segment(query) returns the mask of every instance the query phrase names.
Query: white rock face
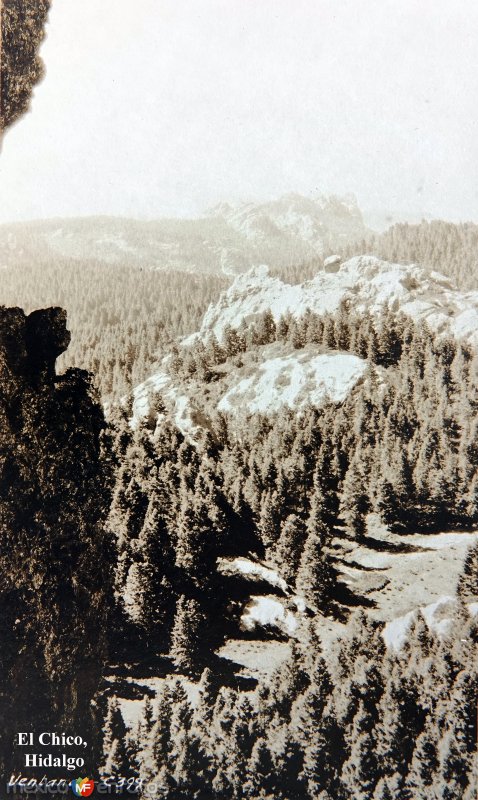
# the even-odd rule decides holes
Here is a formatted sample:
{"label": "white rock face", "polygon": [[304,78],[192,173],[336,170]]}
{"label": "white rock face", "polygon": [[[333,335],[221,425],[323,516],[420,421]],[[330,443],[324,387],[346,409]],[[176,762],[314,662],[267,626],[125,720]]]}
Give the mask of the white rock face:
{"label": "white rock face", "polygon": [[[280,356],[266,359],[254,368],[250,374],[242,378],[231,372],[227,389],[217,403],[216,410],[229,414],[272,414],[285,406],[300,411],[308,406],[320,407],[329,402],[339,403],[344,401],[356,384],[366,375],[367,363],[355,355],[337,352],[316,355],[310,347]],[[173,378],[167,371],[167,359],[164,360],[164,369],[155,374],[134,389],[132,427],[136,427],[139,421],[148,417],[151,412],[151,404],[155,396],[160,394],[167,408],[167,413],[185,436],[194,436],[199,429],[194,417],[191,401],[195,391],[186,385],[183,389],[175,386]]]}
{"label": "white rock face", "polygon": [[280,589],[284,594],[288,594],[288,587],[286,581],[279,575],[277,571],[258,562],[245,557],[237,557],[232,559],[224,558],[218,559],[218,571],[222,574],[228,576],[239,576],[251,581],[263,581],[270,584],[270,586]]}
{"label": "white rock face", "polygon": [[[386,262],[371,256],[360,256],[341,264],[332,256],[327,270],[321,271],[311,280],[299,285],[290,285],[270,276],[267,266],[260,266],[238,276],[230,287],[205,314],[200,331],[184,340],[183,345],[191,344],[198,337],[206,339],[212,331],[220,340],[226,327],[238,328],[244,319],[248,323],[270,308],[276,321],[288,311],[297,318],[309,310],[322,314],[336,312],[343,301],[348,301],[352,310],[359,314],[367,312],[377,315],[386,308],[426,324],[438,334],[453,336],[478,348],[478,292],[459,292],[444,275],[413,265],[402,265]],[[363,377],[367,364],[356,356],[346,353],[317,354],[306,349],[267,358],[250,372],[228,381],[217,403],[218,410],[227,413],[273,413],[283,406],[300,409],[309,404],[319,407],[328,401],[341,402]],[[183,432],[193,434],[196,426],[192,419],[187,393],[176,388],[166,367],[135,390],[134,412],[137,419],[146,416],[149,406],[149,394],[161,392],[172,408],[172,416]]]}
{"label": "white rock face", "polygon": [[348,300],[354,312],[378,314],[387,306],[395,313],[401,312],[417,321],[425,321],[434,332],[454,336],[478,347],[478,292],[458,292],[444,275],[417,266],[393,264],[371,256],[361,256],[350,259],[333,272],[323,271],[304,284],[292,286],[269,276],[266,266],[259,267],[239,276],[214,306],[210,306],[203,320],[200,335],[205,337],[211,330],[220,338],[227,324],[236,329],[243,320],[250,321],[270,308],[275,319],[287,312],[299,317],[308,309],[320,314],[337,312],[342,301]]}
{"label": "white rock face", "polygon": [[272,413],[285,406],[299,410],[309,404],[318,407],[329,401],[334,402],[343,402],[353,387],[363,376],[367,368],[366,362],[354,355],[338,353],[313,356],[308,352],[301,352],[267,360],[258,367],[254,374],[240,381],[227,391],[218,404],[217,409],[222,412],[261,413],[265,414]]}
{"label": "white rock face", "polygon": [[[451,631],[451,625],[453,612],[457,605],[456,597],[445,595],[437,601],[419,609],[424,618],[429,630],[441,637],[447,636]],[[417,611],[412,611],[385,624],[382,634],[385,642],[389,648],[390,647],[397,651],[401,649],[407,640],[410,629],[417,616]],[[470,603],[466,605],[471,616],[475,617],[478,613],[478,604]]]}
{"label": "white rock face", "polygon": [[[131,424],[134,429],[142,419],[150,414],[152,399],[159,393],[168,406],[169,413],[174,422],[184,435],[193,435],[198,431],[198,427],[191,418],[191,409],[189,397],[180,392],[173,383],[170,375],[165,371],[160,371],[136,387],[133,392],[133,412]],[[158,418],[162,415],[157,414]]]}
{"label": "white rock face", "polygon": [[298,627],[298,620],[291,610],[287,609],[281,600],[272,596],[253,596],[245,609],[241,619],[241,626],[244,630],[253,631],[257,628],[277,628],[283,631],[289,635],[293,635]]}

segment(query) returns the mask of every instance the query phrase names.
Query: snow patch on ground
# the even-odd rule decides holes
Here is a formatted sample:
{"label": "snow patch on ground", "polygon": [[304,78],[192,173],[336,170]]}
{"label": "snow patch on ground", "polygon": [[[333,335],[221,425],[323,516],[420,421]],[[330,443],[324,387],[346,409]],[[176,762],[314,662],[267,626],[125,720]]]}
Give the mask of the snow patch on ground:
{"label": "snow patch on ground", "polygon": [[240,575],[252,580],[262,580],[279,589],[286,594],[288,590],[286,581],[278,575],[276,571],[252,560],[247,558],[237,557],[232,559],[228,559],[224,558],[218,559],[218,571],[222,574],[228,576]]}
{"label": "snow patch on ground", "polygon": [[284,605],[281,601],[274,597],[268,596],[252,596],[241,617],[241,626],[244,630],[253,631],[258,627],[271,627],[280,629],[289,635],[294,634],[298,627],[298,621],[294,614],[288,609]]}
{"label": "snow patch on ground", "polygon": [[118,697],[118,702],[124,722],[127,728],[131,729],[136,727],[142,719],[144,712],[144,700],[132,700]]}
{"label": "snow patch on ground", "polygon": [[[429,549],[438,550],[448,548],[472,546],[477,540],[478,532],[447,532],[445,533],[417,535],[413,535],[413,543],[418,546]],[[405,542],[412,537],[404,536],[400,539]]]}
{"label": "snow patch on ground", "polygon": [[230,388],[219,401],[217,409],[223,412],[272,413],[284,406],[300,409],[306,405],[311,404],[317,407],[328,401],[343,402],[351,390],[364,375],[367,368],[367,363],[355,355],[340,353],[324,354],[313,356],[307,351],[267,360],[258,366],[254,373]]}
{"label": "snow patch on ground", "polygon": [[[419,609],[423,615],[429,629],[440,637],[446,636],[450,631],[452,613],[456,605],[456,599],[449,595],[444,595],[436,601]],[[411,627],[417,616],[417,609],[388,622],[384,627],[382,634],[387,646],[397,651],[401,649],[406,641]],[[471,616],[476,616],[478,612],[478,603],[470,603],[467,607]]]}

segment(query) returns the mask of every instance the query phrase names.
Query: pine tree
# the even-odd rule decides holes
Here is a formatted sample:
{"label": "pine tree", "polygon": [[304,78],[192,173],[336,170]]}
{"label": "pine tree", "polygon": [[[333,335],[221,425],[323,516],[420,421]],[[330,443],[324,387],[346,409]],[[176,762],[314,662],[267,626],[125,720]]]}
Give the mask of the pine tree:
{"label": "pine tree", "polygon": [[366,523],[366,516],[372,507],[369,498],[369,491],[365,474],[364,464],[361,462],[360,455],[356,454],[351,462],[343,483],[340,498],[340,504],[339,511],[341,518],[345,521],[348,533],[354,537],[359,541],[365,537],[367,528]]}
{"label": "pine tree", "polygon": [[261,498],[258,528],[259,534],[266,551],[276,543],[279,535],[279,521],[276,514],[276,498],[274,493],[266,490]]}
{"label": "pine tree", "polygon": [[[335,776],[337,771],[338,765],[333,749],[335,731],[331,719],[322,716],[316,724],[304,746],[303,766],[299,778],[300,782],[306,790],[308,798],[336,797],[338,788]],[[330,795],[326,792],[330,789]]]}
{"label": "pine tree", "polygon": [[269,750],[265,741],[259,738],[253,748],[248,767],[248,778],[244,785],[244,796],[256,800],[264,800],[273,796],[275,785],[275,773],[273,761]]}
{"label": "pine tree", "polygon": [[436,722],[433,718],[428,720],[425,729],[420,735],[417,740],[409,770],[406,779],[403,791],[403,796],[404,800],[415,800],[416,797],[425,796],[430,787],[432,786],[436,777],[439,765],[437,735],[435,728]]}
{"label": "pine tree", "polygon": [[276,796],[284,799],[291,798],[295,800],[307,800],[308,796],[304,783],[300,778],[303,768],[304,758],[303,749],[301,745],[291,733],[288,729],[285,734],[284,741],[276,758],[277,785],[278,793]]}
{"label": "pine tree", "polygon": [[236,701],[233,712],[233,721],[227,741],[229,756],[227,760],[227,780],[232,789],[235,797],[241,797],[243,787],[247,772],[247,767],[255,741],[254,716],[254,709],[248,698],[239,696]]}
{"label": "pine tree", "polygon": [[438,773],[439,777],[438,783],[442,788],[442,797],[446,800],[451,800],[462,797],[465,790],[474,778],[473,774],[474,770],[474,759],[471,753],[467,752],[462,743],[456,741],[452,731],[447,731],[440,743],[440,765]]}
{"label": "pine tree", "polygon": [[305,337],[303,328],[297,318],[292,318],[289,323],[288,340],[292,345],[294,349],[302,349],[305,345]]}
{"label": "pine tree", "polygon": [[174,750],[177,750],[177,755],[174,772],[175,790],[174,796],[179,800],[207,800],[211,797],[209,789],[212,777],[209,760],[199,739],[188,730],[183,730],[175,743]]}
{"label": "pine tree", "polygon": [[290,312],[286,314],[281,316],[277,324],[277,336],[280,341],[285,341],[288,336],[290,323],[292,318]]}
{"label": "pine tree", "polygon": [[219,685],[218,680],[209,667],[206,667],[203,671],[199,683],[199,697],[195,711],[194,717],[195,727],[199,732],[202,739],[206,739],[210,733],[210,727],[213,719],[215,706],[219,690]]}
{"label": "pine tree", "polygon": [[330,536],[327,526],[327,515],[326,500],[321,485],[320,476],[315,472],[310,503],[310,508],[306,525],[307,533],[317,537],[321,542],[322,549],[326,546]]}
{"label": "pine tree", "polygon": [[108,712],[104,729],[103,749],[104,765],[101,770],[103,775],[114,778],[126,776],[129,772],[129,762],[126,747],[126,727],[116,698],[112,698],[109,702],[108,707]]}
{"label": "pine tree", "polygon": [[274,318],[270,309],[268,309],[260,318],[258,322],[257,332],[259,344],[264,345],[274,342],[276,338],[276,326]]}
{"label": "pine tree", "polygon": [[324,335],[324,324],[322,319],[319,315],[315,314],[311,314],[307,328],[306,337],[306,343],[322,344]]}
{"label": "pine tree", "polygon": [[336,338],[334,320],[332,316],[326,315],[323,320],[323,345],[327,348],[332,349],[336,349]]}
{"label": "pine tree", "polygon": [[462,571],[458,583],[458,593],[462,599],[472,599],[478,597],[478,543],[469,549],[463,565]]}
{"label": "pine tree", "polygon": [[380,773],[385,776],[391,777],[396,774],[400,774],[400,785],[403,786],[403,779],[407,772],[411,763],[416,739],[423,727],[425,714],[419,703],[418,690],[411,681],[403,677],[392,676],[387,683],[380,705],[380,718],[376,733],[376,751]]}
{"label": "pine tree", "polygon": [[359,800],[372,800],[377,772],[377,766],[374,751],[374,739],[372,734],[374,723],[370,714],[364,706],[364,702],[360,701],[349,733],[346,739],[349,751],[349,755],[342,768],[341,781],[345,793],[355,797]]}
{"label": "pine tree", "polygon": [[377,364],[379,360],[379,347],[378,338],[375,329],[372,323],[370,326],[367,344],[367,351],[366,356],[368,361],[372,364]]}
{"label": "pine tree", "polygon": [[129,576],[127,596],[129,601],[129,613],[150,639],[157,639],[167,631],[168,624],[174,609],[174,595],[172,587],[174,564],[174,555],[166,523],[161,508],[161,502],[158,495],[153,491],[142,529],[136,541],[134,575]]}
{"label": "pine tree", "polygon": [[244,484],[244,499],[252,510],[255,515],[259,514],[261,506],[262,484],[261,475],[259,469],[255,460],[250,457],[248,465],[248,474]]}
{"label": "pine tree", "polygon": [[349,350],[350,344],[349,309],[347,301],[342,300],[339,307],[335,321],[335,341],[339,350]]}
{"label": "pine tree", "polygon": [[238,338],[237,331],[228,324],[224,327],[222,338],[222,344],[226,357],[233,357],[239,353],[239,342]]}
{"label": "pine tree", "polygon": [[197,600],[193,598],[187,599],[183,594],[178,599],[171,639],[170,657],[177,668],[189,674],[196,675],[201,673],[203,656],[203,634],[205,621],[203,613]]}
{"label": "pine tree", "polygon": [[130,754],[127,753],[126,740],[114,739],[111,749],[108,754],[105,764],[104,771],[104,776],[115,778],[123,778],[129,776],[130,769],[131,765]]}
{"label": "pine tree", "polygon": [[226,527],[226,520],[218,504],[217,491],[212,480],[206,473],[206,468],[204,463],[197,475],[192,493],[183,482],[180,512],[177,527],[176,565],[186,571],[192,580],[200,587],[204,588],[208,583],[215,568],[216,560],[220,547],[224,546]]}
{"label": "pine tree", "polygon": [[274,560],[278,565],[281,575],[288,584],[292,585],[296,577],[306,536],[306,530],[303,522],[297,515],[289,515],[281,527],[281,531],[274,550]]}
{"label": "pine tree", "polygon": [[163,683],[160,692],[158,693],[157,710],[157,717],[151,731],[151,748],[153,763],[157,773],[163,768],[168,768],[169,759],[171,748],[171,735],[172,715],[173,711],[172,704],[172,694],[167,684]]}
{"label": "pine tree", "polygon": [[302,648],[294,640],[291,644],[290,656],[272,675],[270,683],[270,691],[263,695],[263,703],[261,703],[261,712],[265,706],[267,718],[264,728],[266,728],[270,713],[278,714],[281,720],[288,721],[294,704],[309,684],[309,677],[306,670],[306,660]]}
{"label": "pine tree", "polygon": [[[326,710],[329,706],[333,686],[328,672],[321,658],[314,671],[310,686],[298,697],[292,709],[291,719],[293,728],[297,733],[297,738],[304,746],[310,743],[315,747],[320,745],[321,750],[330,746],[323,741],[327,738],[325,732],[327,715]],[[327,723],[331,722],[330,718]]]}
{"label": "pine tree", "polygon": [[414,507],[414,495],[413,480],[409,464],[406,455],[402,449],[396,449],[393,453],[388,454],[389,460],[388,468],[378,486],[379,493],[378,508],[385,521],[393,531],[402,532],[408,532],[414,525],[416,518]]}
{"label": "pine tree", "polygon": [[327,603],[330,598],[334,582],[334,574],[327,555],[323,550],[322,543],[323,539],[316,533],[310,533],[307,538],[300,561],[296,583],[296,590],[317,610],[322,609]]}

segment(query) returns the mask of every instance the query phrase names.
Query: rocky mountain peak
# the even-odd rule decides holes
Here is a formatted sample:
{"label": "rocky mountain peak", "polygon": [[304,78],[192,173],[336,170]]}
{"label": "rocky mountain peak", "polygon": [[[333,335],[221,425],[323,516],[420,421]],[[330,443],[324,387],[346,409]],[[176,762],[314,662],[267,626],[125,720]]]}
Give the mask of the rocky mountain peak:
{"label": "rocky mountain peak", "polygon": [[327,260],[327,264],[311,280],[298,285],[291,285],[269,275],[266,267],[257,268],[237,277],[216,303],[209,308],[203,320],[200,335],[205,336],[212,331],[221,338],[226,325],[237,329],[244,319],[247,323],[270,308],[276,321],[286,312],[299,317],[308,309],[319,314],[336,313],[343,302],[347,302],[352,310],[360,314],[368,312],[375,316],[388,309],[394,313],[401,313],[416,321],[425,323],[436,333],[450,336],[478,345],[478,292],[459,292],[447,277],[414,264],[396,264],[371,256],[357,256],[343,263],[336,257]]}

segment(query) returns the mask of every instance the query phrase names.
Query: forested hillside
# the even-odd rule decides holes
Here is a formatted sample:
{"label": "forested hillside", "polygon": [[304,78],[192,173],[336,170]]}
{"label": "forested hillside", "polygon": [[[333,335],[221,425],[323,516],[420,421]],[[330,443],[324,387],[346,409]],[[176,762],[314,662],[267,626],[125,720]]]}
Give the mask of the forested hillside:
{"label": "forested hillside", "polygon": [[[149,271],[118,265],[41,261],[34,267],[4,270],[3,293],[10,303],[27,296],[32,304],[63,302],[69,307],[75,344],[71,358],[98,371],[103,398],[110,400],[100,466],[98,431],[78,420],[61,432],[67,436],[53,484],[70,499],[59,509],[52,493],[51,518],[42,522],[47,535],[64,536],[64,523],[81,532],[64,543],[69,560],[81,563],[91,532],[75,511],[68,481],[84,460],[71,452],[70,435],[84,437],[92,455],[85,482],[95,482],[83,504],[93,503],[99,520],[111,487],[105,540],[95,536],[93,576],[110,576],[95,596],[109,617],[94,662],[104,675],[94,705],[104,724],[101,776],[144,781],[144,798],[152,788],[166,800],[229,798],[259,800],[430,800],[472,800],[475,789],[478,588],[476,546],[466,558],[466,544],[476,542],[478,522],[477,359],[473,329],[459,324],[460,314],[473,315],[475,298],[455,292],[446,280],[419,269],[397,269],[375,259],[327,263],[318,281],[289,288],[262,273],[243,276],[217,300],[226,279]],[[55,648],[52,653],[41,644],[31,651],[48,684],[56,663],[62,668],[66,697],[74,680]],[[17,463],[33,458],[27,421],[39,408],[31,391],[21,420],[8,418],[13,437],[26,424]],[[47,371],[64,406],[52,406],[49,419],[69,413],[71,374],[57,380]],[[40,544],[33,577],[38,585],[67,591],[57,574],[38,570],[43,553]],[[34,498],[24,495],[20,523],[27,509],[33,531],[41,523]],[[254,405],[256,387],[276,398],[263,414]],[[332,365],[330,390],[317,391],[326,365]],[[8,608],[4,618],[21,640],[15,616]],[[38,492],[47,493],[43,454]],[[42,622],[45,612],[42,591],[36,617]],[[24,564],[20,549],[14,560],[18,576]],[[10,511],[16,501],[10,492],[3,504]],[[353,381],[344,379],[347,364],[353,364]],[[160,371],[134,389],[159,364]],[[50,447],[51,431],[42,423]],[[184,342],[176,339],[199,329]],[[91,637],[89,616],[84,636]]]}
{"label": "forested hillside", "polygon": [[[55,789],[46,783],[55,776],[77,795],[82,773],[98,795],[163,800],[478,800],[478,224],[439,221],[394,225],[381,234],[368,230],[354,196],[288,194],[260,202],[221,203],[194,219],[63,218],[0,224],[0,778],[37,797]],[[119,165],[118,153],[101,152],[101,108],[91,91],[74,97],[79,119],[90,120],[65,154],[52,153],[44,179],[32,181],[38,164],[26,157],[24,202],[40,187],[46,206],[73,210],[87,184],[99,204],[140,197],[142,208],[186,206],[214,190],[211,181],[263,190],[300,174],[300,183],[353,174],[355,161],[363,173],[368,142],[363,109],[372,117],[381,93],[368,91],[382,65],[384,97],[413,77],[413,103],[378,103],[380,129],[364,196],[390,192],[390,154],[415,116],[403,163],[423,165],[422,189],[436,209],[444,200],[430,190],[441,151],[451,159],[443,179],[449,209],[472,195],[459,176],[467,151],[455,148],[455,134],[474,110],[463,103],[427,153],[413,142],[434,140],[424,103],[440,109],[437,74],[445,88],[467,71],[468,54],[444,60],[439,35],[451,39],[446,14],[402,48],[408,10],[376,32],[374,18],[335,14],[309,30],[260,15],[252,21],[228,7],[224,19],[162,10],[152,52],[134,53],[152,10],[124,3],[108,32],[79,39],[82,46],[66,69],[104,52],[105,36],[114,35],[115,55],[97,87],[111,89],[114,109],[134,109],[132,125],[122,126],[128,150],[119,192],[112,189],[110,164]],[[37,53],[51,0],[0,0],[0,134],[26,111],[43,67]],[[68,49],[52,29],[52,99],[69,88],[59,60]],[[43,730],[49,738],[74,736],[74,746],[50,743],[56,753],[26,754],[20,731],[41,748]],[[397,171],[392,184],[405,199],[414,177]],[[196,153],[198,133],[209,149],[198,170],[186,155]],[[130,75],[143,70],[147,110]],[[187,137],[171,138],[169,122],[183,119]],[[133,164],[131,142],[144,141],[153,129],[154,147],[135,148]],[[317,82],[313,61],[333,68]],[[156,79],[171,70],[173,91]],[[281,91],[293,75],[296,98]],[[244,141],[228,136],[231,121]],[[272,147],[262,152],[270,124]]]}
{"label": "forested hillside", "polygon": [[128,734],[115,700],[110,703],[106,726],[106,747],[115,754],[106,761],[109,774],[140,776],[148,790],[163,798],[211,800],[215,798],[263,800],[387,800],[474,799],[476,785],[473,773],[473,755],[476,745],[476,629],[467,614],[459,611],[453,621],[455,637],[439,642],[420,617],[413,627],[406,648],[398,658],[387,655],[378,630],[359,613],[331,655],[321,648],[320,629],[311,628],[304,645],[294,645],[289,659],[255,693],[238,691],[235,687],[221,685],[216,674],[205,668],[199,683],[197,703],[192,704],[182,682],[165,683],[157,699],[156,713],[149,699],[144,705],[144,714]]}
{"label": "forested hillside", "polygon": [[61,370],[73,365],[92,372],[104,400],[121,397],[150,374],[175,338],[196,330],[205,311],[226,284],[226,279],[212,275],[198,276],[173,272],[151,272],[120,265],[111,266],[85,261],[79,265],[67,259],[37,258],[11,266],[6,265],[1,271],[0,301],[7,306],[19,305],[26,310],[57,304],[67,310],[69,327],[72,337],[70,348],[58,363]]}
{"label": "forested hillside", "polygon": [[417,225],[402,223],[394,224],[386,233],[369,236],[354,244],[346,246],[343,251],[345,257],[358,254],[369,253],[389,261],[398,262],[416,263],[442,273],[451,278],[458,288],[465,290],[477,289],[478,285],[478,225],[471,223],[455,224],[437,220],[435,221],[424,221]]}
{"label": "forested hillside", "polygon": [[179,270],[196,273],[237,275],[257,264],[265,263],[278,267],[283,267],[316,257],[368,233],[354,197],[319,196],[313,200],[293,193],[268,203],[242,203],[236,206],[222,204],[194,219],[178,218],[149,220],[109,217],[101,217],[41,220],[0,226],[0,252],[4,263],[15,264],[22,258],[61,258],[110,265],[120,264],[151,270]]}
{"label": "forested hillside", "polygon": [[[371,233],[341,247],[337,251],[343,259],[369,254],[390,262],[411,264],[415,263],[448,276],[459,289],[466,291],[478,288],[478,225],[472,222],[457,224],[437,220],[433,221],[423,221],[419,224],[397,223],[381,234]],[[272,273],[293,284],[302,282],[312,278],[323,265],[323,259],[334,254],[334,250],[326,250],[321,258],[316,258],[284,268],[274,268]]]}
{"label": "forested hillside", "polygon": [[[31,234],[42,224],[2,226],[0,260],[1,271],[0,302],[6,305],[18,305],[30,310],[48,305],[59,305],[67,309],[72,338],[71,347],[59,364],[64,367],[74,364],[93,372],[103,398],[108,401],[122,396],[152,373],[174,339],[197,330],[209,303],[217,301],[221,291],[231,283],[232,277],[207,268],[209,256],[205,256],[205,269],[196,270],[192,258],[188,272],[176,271],[166,262],[162,270],[150,269],[152,261],[138,261],[132,250],[121,248],[121,231],[115,233],[115,258],[95,259],[84,254],[68,255],[68,250],[78,251],[76,228],[81,232],[87,222],[72,228],[64,243],[65,253],[40,236]],[[371,253],[391,261],[415,262],[449,276],[459,289],[465,290],[477,287],[477,226],[432,222],[419,225],[396,225],[383,235],[362,238],[340,251],[345,256]],[[287,282],[297,284],[310,279],[323,269],[322,254],[303,261],[291,252],[284,261],[292,266],[275,267],[270,271]],[[233,224],[244,224],[252,215],[255,220],[258,213],[255,209],[244,209]],[[143,235],[137,230],[132,240],[136,247],[144,248]],[[105,233],[100,231],[105,252],[114,245]],[[299,222],[292,217],[295,227],[294,237],[300,238]],[[58,229],[58,223],[49,223],[50,233]],[[323,248],[324,257],[334,250]],[[244,267],[256,262],[246,259]]]}
{"label": "forested hillside", "polygon": [[[445,635],[432,630],[417,611],[405,645],[398,653],[385,649],[380,618],[368,616],[376,604],[340,581],[340,545],[357,541],[371,549],[385,547],[371,534],[370,517],[377,514],[400,537],[421,530],[426,533],[475,528],[478,522],[477,502],[476,355],[467,347],[433,335],[425,328],[388,312],[377,322],[342,311],[338,316],[308,315],[275,323],[270,314],[205,346],[201,341],[175,354],[171,369],[200,398],[201,387],[221,379],[222,370],[280,339],[297,352],[307,345],[333,353],[353,352],[368,361],[368,374],[344,403],[297,411],[289,409],[272,416],[227,416],[203,404],[202,432],[191,442],[171,422],[159,394],[152,411],[134,431],[127,423],[128,409],[117,409],[112,420],[117,477],[109,525],[117,543],[116,590],[122,639],[156,660],[155,700],[140,704],[142,716],[126,730],[116,699],[109,700],[104,768],[108,774],[130,774],[156,784],[160,797],[235,798],[376,798],[472,798],[475,784],[472,769],[476,738],[477,630],[467,603],[478,600],[475,563],[470,556],[461,583],[464,600],[457,601]],[[250,637],[251,591],[256,608],[282,605],[287,626],[281,631],[265,621],[264,636],[273,649],[284,636],[291,642],[289,656],[265,678],[233,672],[219,654],[232,637],[237,658]],[[246,579],[253,571],[263,583],[252,590]],[[218,567],[242,563],[243,575]]]}
{"label": "forested hillside", "polygon": [[289,195],[268,204],[243,204],[237,207],[219,206],[198,219],[171,219],[147,221],[102,217],[94,218],[38,221],[0,226],[0,303],[10,306],[17,305],[29,310],[50,305],[59,305],[67,310],[73,343],[59,366],[76,365],[91,371],[105,401],[120,398],[152,373],[174,338],[196,331],[209,303],[215,301],[234,276],[261,262],[283,266],[314,257],[326,248],[333,248],[366,232],[359,210],[353,197],[343,200],[334,197],[309,200],[298,195]]}

